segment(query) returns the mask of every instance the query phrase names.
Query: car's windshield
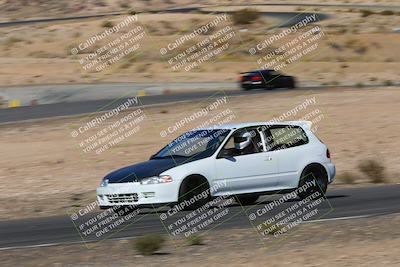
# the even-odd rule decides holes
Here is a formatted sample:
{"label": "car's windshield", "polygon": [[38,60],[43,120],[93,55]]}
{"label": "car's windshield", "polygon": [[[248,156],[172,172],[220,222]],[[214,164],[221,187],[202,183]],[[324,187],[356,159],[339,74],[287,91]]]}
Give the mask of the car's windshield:
{"label": "car's windshield", "polygon": [[214,129],[210,130],[197,130],[188,132],[180,136],[174,140],[157,153],[151,158],[181,157],[190,158],[194,157],[199,158],[203,158],[208,157],[215,153],[215,152],[229,133],[229,130],[223,129]]}

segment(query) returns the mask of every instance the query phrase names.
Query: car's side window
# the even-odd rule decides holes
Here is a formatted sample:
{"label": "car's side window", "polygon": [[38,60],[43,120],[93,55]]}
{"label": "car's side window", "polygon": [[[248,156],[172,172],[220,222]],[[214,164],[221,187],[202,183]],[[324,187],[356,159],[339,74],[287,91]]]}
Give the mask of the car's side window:
{"label": "car's side window", "polygon": [[260,134],[257,130],[257,127],[251,127],[240,129],[233,133],[232,135],[224,146],[221,151],[228,152],[232,156],[237,156],[251,154],[255,153],[259,153],[263,151],[263,147],[262,140]]}
{"label": "car's side window", "polygon": [[267,134],[266,143],[267,151],[279,150],[298,146],[303,145],[308,143],[308,138],[303,129],[298,126],[287,125],[285,126],[274,126],[269,128]]}
{"label": "car's side window", "polygon": [[279,72],[275,71],[270,71],[270,75],[273,76],[277,76],[281,75]]}

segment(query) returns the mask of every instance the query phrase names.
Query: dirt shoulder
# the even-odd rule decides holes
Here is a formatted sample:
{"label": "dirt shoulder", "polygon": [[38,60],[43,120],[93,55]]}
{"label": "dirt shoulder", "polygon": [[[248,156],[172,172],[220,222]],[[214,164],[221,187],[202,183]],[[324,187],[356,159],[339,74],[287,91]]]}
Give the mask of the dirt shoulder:
{"label": "dirt shoulder", "polygon": [[0,260],[4,266],[110,266],[167,266],[218,266],[222,265],[233,266],[260,266],[260,263],[267,263],[271,266],[398,266],[400,262],[400,256],[398,252],[398,245],[400,241],[400,215],[388,215],[378,217],[348,220],[330,221],[303,224],[298,226],[290,232],[286,233],[279,242],[262,241],[252,229],[239,229],[223,231],[214,231],[203,236],[203,245],[197,246],[183,245],[186,240],[180,240],[182,246],[175,248],[174,243],[169,239],[157,255],[144,257],[138,254],[133,247],[135,240],[105,241],[88,250],[84,245],[67,245],[41,248],[19,249],[0,252]]}

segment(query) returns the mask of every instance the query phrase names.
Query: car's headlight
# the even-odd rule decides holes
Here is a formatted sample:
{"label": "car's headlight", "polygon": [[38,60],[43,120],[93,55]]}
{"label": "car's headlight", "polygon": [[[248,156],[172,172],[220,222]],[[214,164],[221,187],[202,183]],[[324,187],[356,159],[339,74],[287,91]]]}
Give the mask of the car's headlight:
{"label": "car's headlight", "polygon": [[109,181],[108,179],[103,179],[100,185],[100,187],[104,187],[108,185]]}
{"label": "car's headlight", "polygon": [[169,183],[173,181],[172,177],[168,175],[163,175],[161,176],[156,176],[145,178],[139,182],[143,185],[154,184],[166,183]]}

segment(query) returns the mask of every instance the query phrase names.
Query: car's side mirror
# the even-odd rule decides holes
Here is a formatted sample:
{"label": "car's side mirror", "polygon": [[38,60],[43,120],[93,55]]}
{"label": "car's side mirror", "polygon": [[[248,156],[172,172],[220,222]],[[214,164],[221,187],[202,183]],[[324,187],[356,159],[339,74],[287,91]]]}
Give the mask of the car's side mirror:
{"label": "car's side mirror", "polygon": [[234,155],[233,151],[229,149],[222,149],[219,154],[218,158],[232,158]]}

